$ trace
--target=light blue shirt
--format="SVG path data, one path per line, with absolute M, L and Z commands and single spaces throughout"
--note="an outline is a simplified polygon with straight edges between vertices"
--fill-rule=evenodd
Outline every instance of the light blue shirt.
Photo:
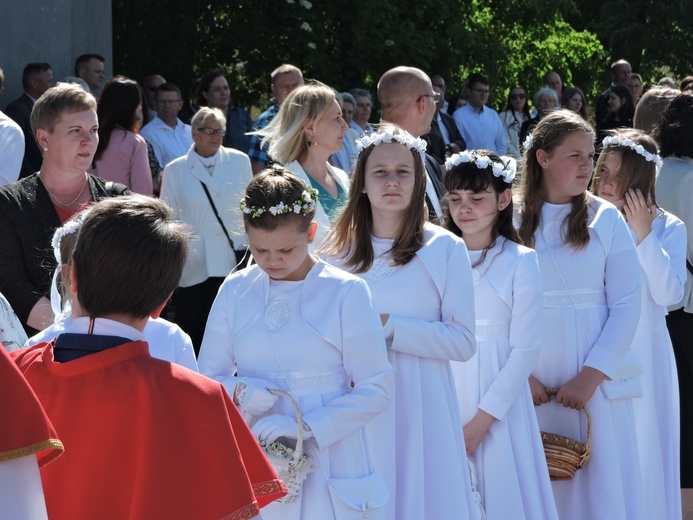
M 482 107 L 482 111 L 479 114 L 469 103 L 454 112 L 453 118 L 469 150 L 476 149 L 487 149 L 492 151 L 499 155 L 506 155 L 507 148 L 503 125 L 496 111 L 486 106 Z

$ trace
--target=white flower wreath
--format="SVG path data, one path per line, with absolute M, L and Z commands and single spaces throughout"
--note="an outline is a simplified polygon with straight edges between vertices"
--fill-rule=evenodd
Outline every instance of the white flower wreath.
M 278 204 L 268 208 L 252 206 L 247 206 L 245 199 L 240 202 L 240 208 L 244 214 L 251 215 L 252 218 L 257 218 L 267 211 L 274 216 L 282 214 L 291 213 L 298 214 L 302 212 L 306 216 L 317 208 L 318 192 L 315 188 L 309 187 L 303 191 L 300 199 L 288 205 L 282 201 Z
M 491 160 L 488 156 L 480 154 L 475 150 L 466 150 L 459 153 L 454 154 L 446 160 L 445 165 L 446 171 L 450 171 L 455 166 L 465 163 L 474 163 L 478 169 L 486 169 L 491 165 L 493 175 L 503 179 L 507 184 L 511 184 L 516 175 L 516 161 L 510 157 L 501 157 L 501 162 Z
M 642 145 L 637 144 L 630 139 L 623 139 L 617 136 L 608 136 L 603 139 L 602 144 L 604 147 L 613 146 L 620 146 L 629 148 L 633 150 L 638 154 L 645 158 L 646 161 L 650 162 L 654 162 L 657 168 L 662 167 L 662 160 L 660 156 L 647 151 Z
M 376 132 L 362 136 L 356 140 L 357 149 L 360 152 L 372 145 L 377 146 L 383 143 L 390 143 L 395 141 L 405 146 L 409 149 L 418 151 L 422 155 L 425 153 L 427 144 L 423 139 L 414 137 L 406 131 L 401 130 L 398 134 L 388 131 L 380 133 Z

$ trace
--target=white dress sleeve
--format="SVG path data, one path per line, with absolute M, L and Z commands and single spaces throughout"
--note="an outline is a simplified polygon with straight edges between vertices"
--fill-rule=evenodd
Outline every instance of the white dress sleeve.
M 542 338 L 543 302 L 542 282 L 536 253 L 532 251 L 523 254 L 518 262 L 512 285 L 512 305 L 509 340 L 511 351 L 506 362 L 479 403 L 479 408 L 490 414 L 498 420 L 502 421 L 526 384 L 539 359 L 539 350 Z
M 619 213 L 614 221 L 611 244 L 605 244 L 606 256 L 604 279 L 608 316 L 599 336 L 590 351 L 585 361 L 585 365 L 596 369 L 613 379 L 621 365 L 622 358 L 628 350 L 633 338 L 639 320 L 641 303 L 641 279 L 640 267 L 631 236 L 624 219 Z
M 653 299 L 658 305 L 665 306 L 674 305 L 682 300 L 687 273 L 686 262 L 686 226 L 681 220 L 668 218 L 660 241 L 653 229 L 636 248 L 640 264 L 648 284 L 649 290 Z M 658 211 L 658 216 L 662 213 Z
M 471 268 L 466 247 L 460 240 L 452 248 L 451 252 L 447 258 L 441 258 L 436 267 L 445 270 L 445 281 L 441 296 L 441 320 L 432 322 L 422 319 L 400 316 L 392 316 L 394 329 L 392 350 L 425 358 L 460 361 L 466 361 L 476 353 L 475 328 L 474 289 Z M 407 296 L 412 299 L 412 305 L 416 305 L 416 295 L 414 291 Z
M 43 520 L 48 519 L 40 474 L 36 455 L 32 454 L 27 456 L 0 462 L 0 505 L 0 520 L 16 520 L 20 519 L 33 520 Z
M 232 340 L 232 325 L 231 320 L 236 300 L 234 296 L 233 285 L 226 281 L 221 287 L 214 301 L 209 314 L 197 363 L 200 373 L 219 382 L 223 385 L 230 396 L 234 395 L 236 385 L 239 378 L 235 376 L 236 370 L 236 365 Z
M 309 425 L 320 448 L 322 449 L 342 439 L 368 423 L 387 407 L 394 391 L 394 379 L 391 365 L 388 360 L 380 319 L 373 306 L 367 285 L 361 280 L 354 280 L 341 299 L 340 317 L 342 337 L 337 340 L 341 343 L 344 372 L 354 385 L 351 391 L 304 415 L 304 421 Z

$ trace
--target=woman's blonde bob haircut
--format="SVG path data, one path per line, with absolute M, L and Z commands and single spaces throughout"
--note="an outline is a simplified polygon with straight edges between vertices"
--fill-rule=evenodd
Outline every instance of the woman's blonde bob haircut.
M 268 125 L 254 134 L 262 136 L 261 146 L 269 145 L 269 156 L 275 161 L 283 165 L 291 163 L 306 153 L 310 145 L 305 130 L 309 125 L 314 129 L 316 125 L 335 100 L 341 105 L 337 92 L 331 88 L 321 83 L 312 83 L 300 86 L 292 91 L 283 102 L 277 114 Z

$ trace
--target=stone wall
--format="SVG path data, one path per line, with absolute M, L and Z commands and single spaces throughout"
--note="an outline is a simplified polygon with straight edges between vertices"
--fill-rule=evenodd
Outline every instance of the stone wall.
M 112 75 L 112 33 L 111 0 L 0 0 L 0 65 L 5 75 L 5 89 L 0 101 L 0 110 L 22 94 L 21 77 L 24 66 L 30 62 L 46 62 L 51 64 L 55 80 L 59 81 L 68 75 L 73 75 L 74 61 L 77 56 L 87 53 L 95 53 L 103 55 L 106 59 L 105 65 L 107 78 Z

